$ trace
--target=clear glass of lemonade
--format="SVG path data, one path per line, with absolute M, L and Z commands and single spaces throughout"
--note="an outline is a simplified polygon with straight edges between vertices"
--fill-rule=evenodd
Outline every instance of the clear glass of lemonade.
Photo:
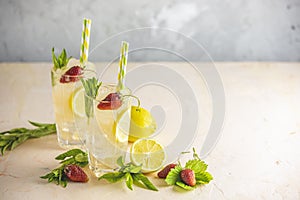
M 125 160 L 128 144 L 128 137 L 130 125 L 131 105 L 131 91 L 127 88 L 120 91 L 116 91 L 116 85 L 112 84 L 105 84 L 103 82 L 99 89 L 96 99 L 91 99 L 91 97 L 87 96 L 93 104 L 93 115 L 90 116 L 86 123 L 87 131 L 85 131 L 86 149 L 88 151 L 89 159 L 89 166 L 96 176 L 100 176 L 104 172 L 110 171 L 118 166 L 116 161 L 119 157 L 123 157 Z
M 62 70 L 51 71 L 53 104 L 54 106 L 55 118 L 57 133 L 58 142 L 61 147 L 66 149 L 73 148 L 83 148 L 84 141 L 82 139 L 83 137 L 79 135 L 80 133 L 75 123 L 75 118 L 85 118 L 84 101 L 84 90 L 81 83 L 80 79 L 84 77 L 96 77 L 96 73 L 92 70 L 84 68 L 85 69 L 74 68 L 79 66 L 69 66 Z

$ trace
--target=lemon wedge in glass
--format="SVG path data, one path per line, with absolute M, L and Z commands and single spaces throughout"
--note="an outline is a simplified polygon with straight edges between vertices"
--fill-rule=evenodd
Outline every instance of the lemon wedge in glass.
M 85 115 L 85 107 L 84 92 L 85 92 L 83 88 L 81 87 L 77 89 L 76 89 L 72 95 L 71 96 L 70 102 L 71 104 L 71 108 L 75 115 L 80 117 L 84 117 Z
M 130 154 L 131 162 L 136 165 L 142 165 L 142 172 L 145 173 L 152 172 L 157 170 L 161 168 L 164 164 L 166 158 L 166 154 L 164 150 L 163 146 L 156 141 L 152 139 L 143 139 L 145 138 L 137 140 L 133 143 L 130 150 Z
M 151 114 L 150 112 L 143 108 L 136 106 L 132 106 L 131 109 L 131 116 L 130 125 L 129 136 L 128 140 L 131 142 L 133 142 L 141 138 L 146 138 L 152 135 L 155 131 L 157 126 L 155 120 Z

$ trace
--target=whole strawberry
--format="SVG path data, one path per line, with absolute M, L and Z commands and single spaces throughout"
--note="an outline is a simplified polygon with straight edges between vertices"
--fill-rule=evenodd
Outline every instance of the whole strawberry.
M 180 172 L 180 177 L 182 181 L 186 184 L 190 186 L 194 186 L 196 185 L 196 181 L 194 171 L 190 169 L 185 169 Z
M 82 168 L 77 165 L 73 164 L 72 164 L 65 166 L 64 171 L 65 175 L 72 181 L 77 182 L 87 182 L 89 180 L 87 175 L 86 174 L 82 169 Z
M 80 78 L 79 76 L 83 74 L 83 68 L 82 68 L 79 66 L 74 66 L 72 67 L 67 71 L 65 73 L 60 79 L 60 83 L 64 83 L 75 82 L 81 79 Z
M 176 164 L 170 164 L 166 166 L 159 172 L 157 173 L 159 174 L 157 174 L 159 178 L 166 178 L 168 174 L 171 170 L 172 169 L 176 167 L 178 165 Z

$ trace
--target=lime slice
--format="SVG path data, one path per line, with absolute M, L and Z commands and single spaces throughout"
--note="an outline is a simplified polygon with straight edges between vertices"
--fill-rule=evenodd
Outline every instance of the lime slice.
M 136 165 L 142 165 L 142 172 L 146 173 L 155 171 L 159 169 L 163 166 L 164 163 L 166 158 L 166 154 L 161 144 L 160 144 L 156 141 L 152 139 L 139 139 L 132 144 L 130 154 L 131 161 Z
M 78 88 L 78 89 L 74 91 L 73 95 L 71 97 L 71 106 L 72 110 L 76 116 L 83 117 L 85 116 L 85 107 L 84 92 L 85 92 L 83 88 Z
M 128 140 L 131 142 L 133 142 L 141 138 L 146 138 L 150 136 L 155 132 L 156 128 L 156 124 L 155 120 L 151 114 L 150 112 L 143 108 L 135 106 L 132 106 L 131 109 L 131 114 L 130 129 L 129 133 L 130 132 Z

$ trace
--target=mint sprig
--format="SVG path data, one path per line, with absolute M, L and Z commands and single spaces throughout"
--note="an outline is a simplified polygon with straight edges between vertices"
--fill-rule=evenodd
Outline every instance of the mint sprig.
M 72 149 L 62 154 L 58 155 L 55 159 L 60 161 L 61 166 L 52 170 L 51 172 L 45 175 L 40 177 L 41 178 L 43 179 L 47 179 L 49 183 L 52 182 L 56 183 L 57 185 L 61 185 L 62 187 L 66 187 L 67 185 L 67 180 L 68 180 L 64 172 L 65 165 L 66 166 L 70 164 L 74 164 L 77 165 L 81 167 L 85 167 L 88 163 L 88 158 L 87 153 L 86 153 L 79 149 Z
M 208 184 L 213 178 L 211 174 L 205 170 L 207 170 L 207 164 L 199 158 L 199 157 L 194 148 L 193 149 L 193 159 L 186 162 L 185 166 L 183 168 L 180 163 L 174 168 L 169 172 L 165 180 L 165 182 L 169 185 L 176 185 L 186 190 L 191 190 L 195 189 L 198 185 L 204 184 Z M 181 171 L 185 169 L 189 169 L 193 170 L 195 174 L 196 184 L 194 187 L 190 186 L 186 184 L 181 180 L 180 175 Z
M 131 163 L 124 164 L 122 156 L 117 160 L 117 164 L 121 167 L 120 168 L 118 172 L 113 172 L 107 173 L 98 178 L 100 179 L 98 180 L 104 179 L 111 183 L 113 183 L 123 180 L 121 179 L 125 179 L 126 186 L 131 190 L 133 190 L 133 184 L 139 187 L 155 191 L 159 191 L 158 190 L 145 175 L 142 174 L 141 171 L 142 166 L 137 166 Z
M 3 156 L 7 149 L 8 150 L 12 150 L 16 148 L 16 147 L 24 142 L 29 139 L 33 138 L 37 138 L 48 135 L 56 133 L 56 129 L 55 124 L 38 123 L 36 122 L 29 121 L 30 124 L 36 127 L 35 129 L 21 128 L 16 128 L 6 131 L 0 132 L 0 152 Z
M 97 95 L 99 87 L 101 86 L 102 82 L 98 82 L 98 80 L 95 77 L 84 80 L 86 79 L 81 79 L 82 84 L 85 90 L 85 93 L 88 95 L 84 97 L 85 101 L 85 108 L 86 116 L 89 118 L 93 116 L 93 100 L 91 99 L 95 99 Z
M 64 48 L 61 53 L 57 58 L 54 52 L 54 46 L 52 49 L 52 60 L 54 65 L 53 68 L 55 72 L 57 69 L 61 69 L 65 67 L 71 58 L 70 56 L 68 59 L 66 51 Z

